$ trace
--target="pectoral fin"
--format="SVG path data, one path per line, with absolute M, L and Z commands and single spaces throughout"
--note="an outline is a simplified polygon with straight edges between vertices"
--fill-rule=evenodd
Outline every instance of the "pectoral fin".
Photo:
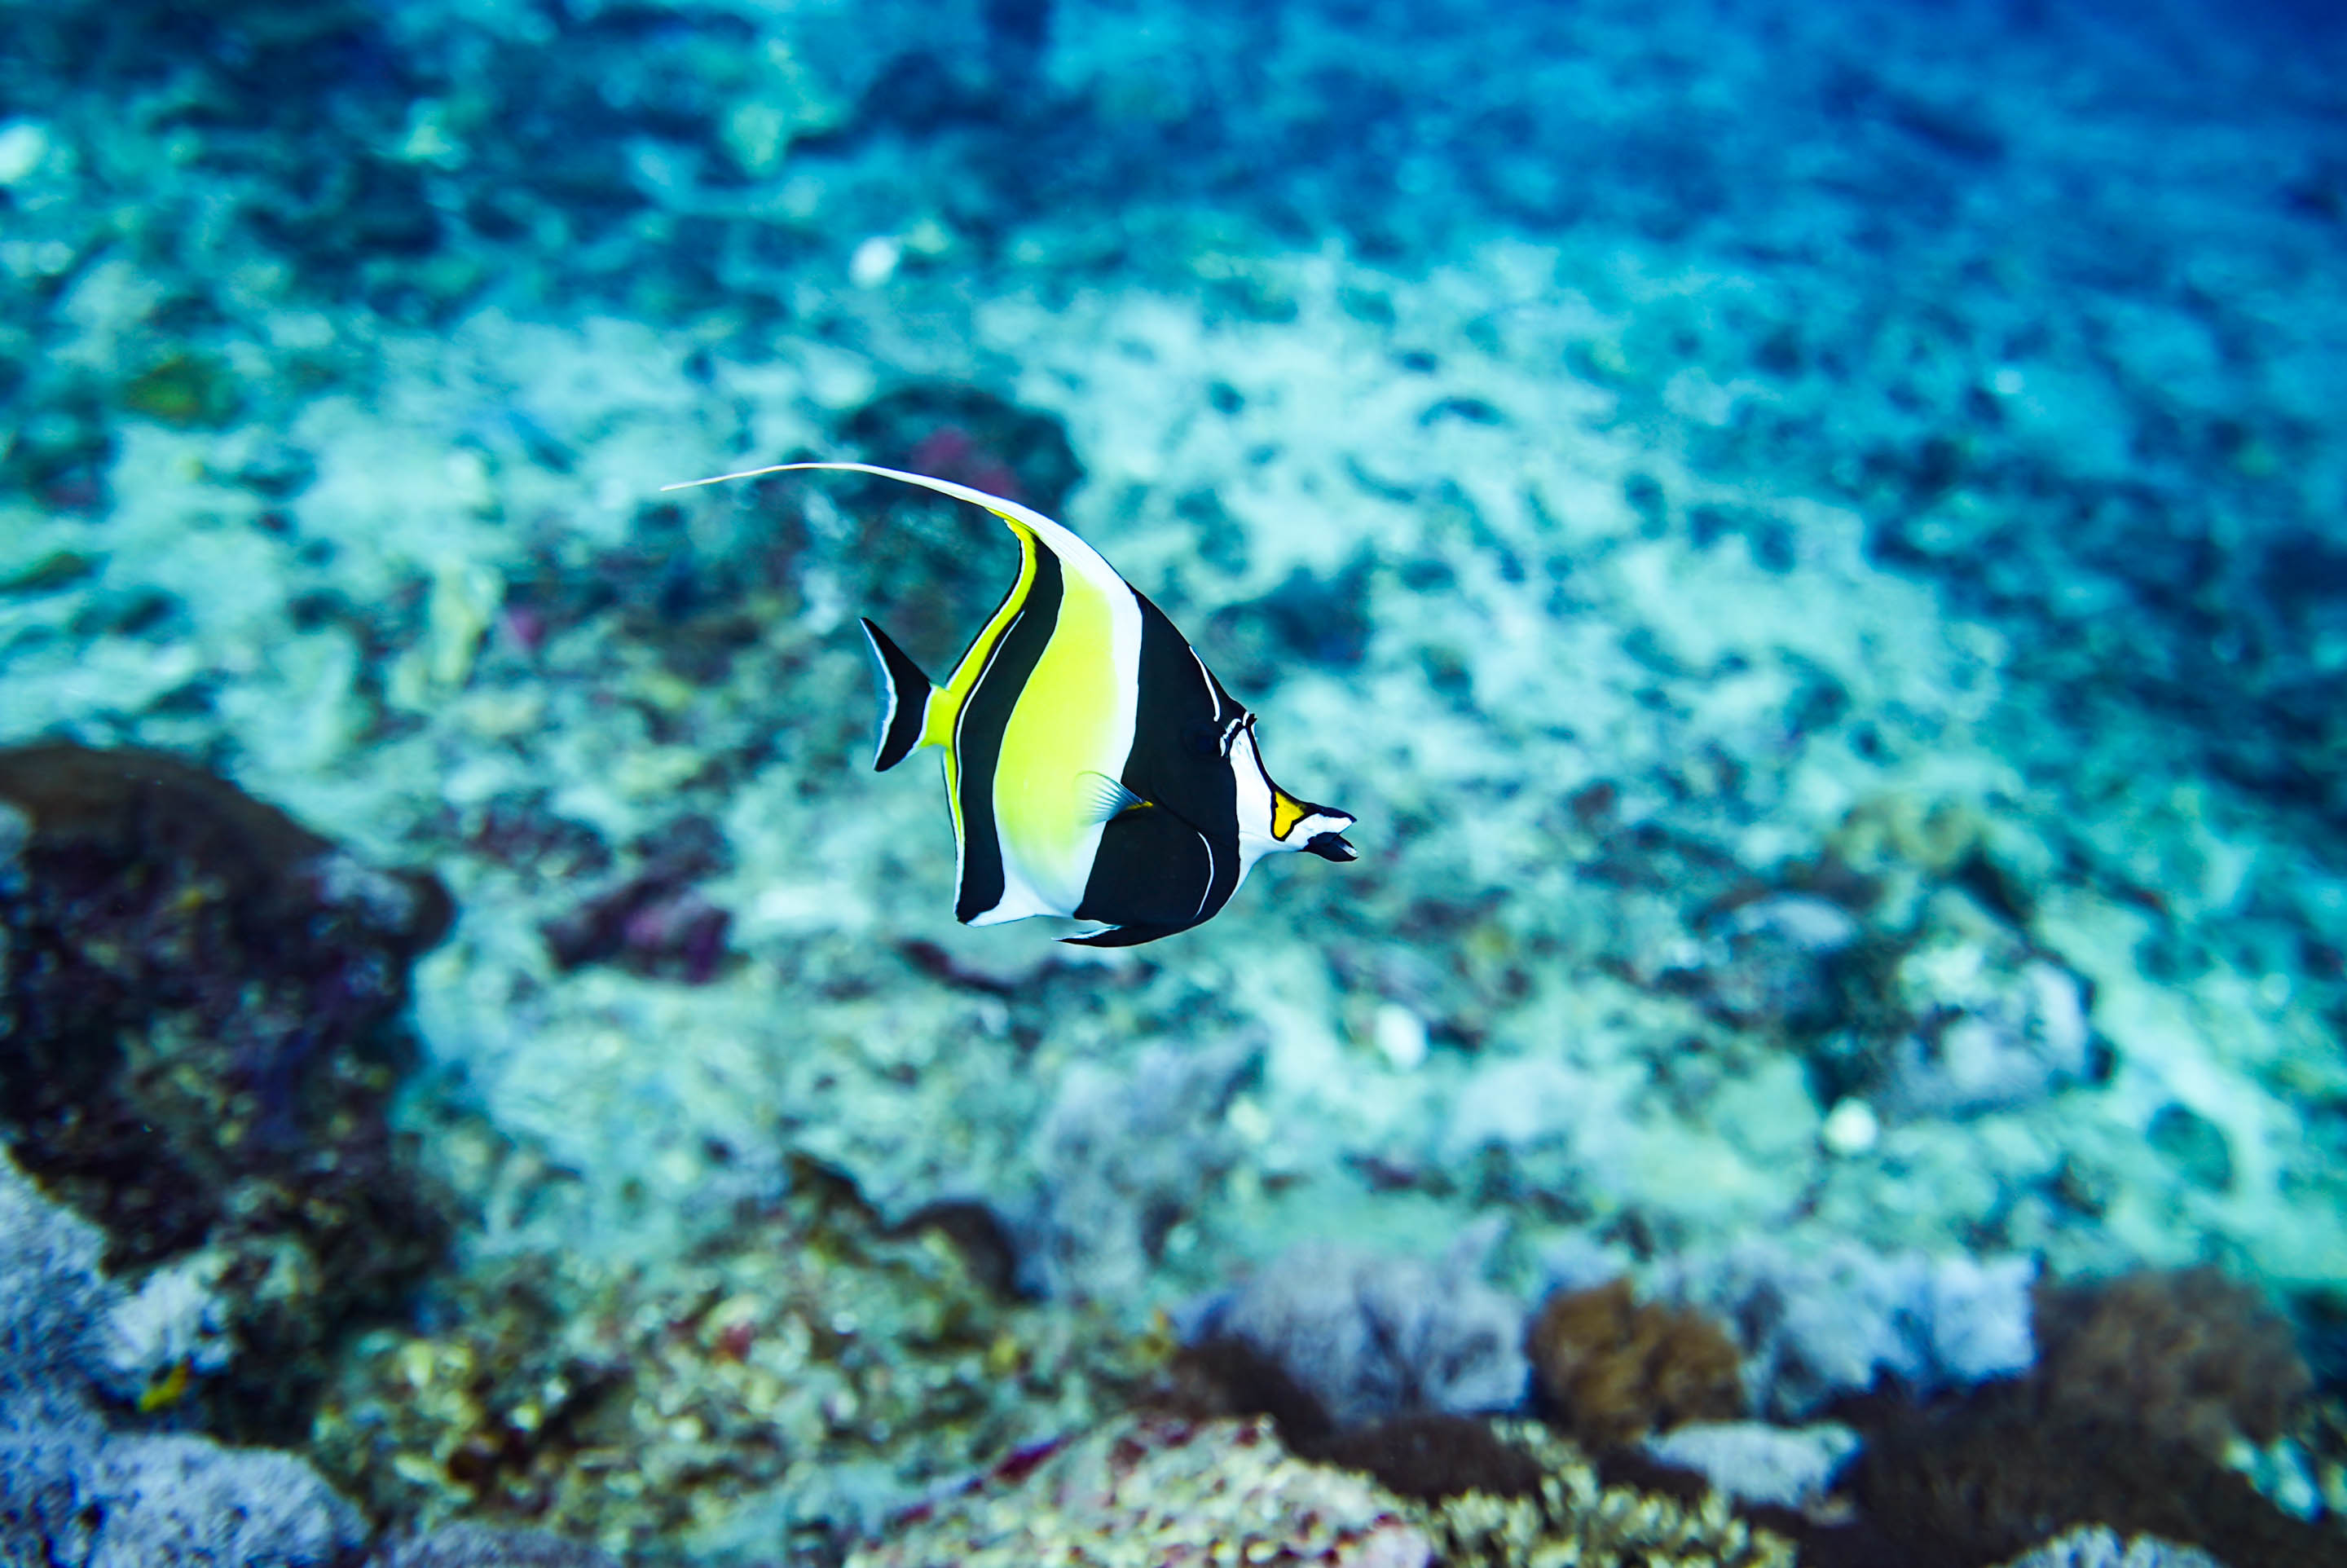
M 1087 793 L 1084 800 L 1085 822 L 1097 824 L 1107 823 L 1125 812 L 1148 805 L 1148 801 L 1119 781 L 1099 772 L 1088 771 L 1078 776 Z

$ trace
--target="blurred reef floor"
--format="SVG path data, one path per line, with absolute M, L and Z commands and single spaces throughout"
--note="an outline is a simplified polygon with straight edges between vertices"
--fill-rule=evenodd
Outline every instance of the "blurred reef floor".
M 1024 1561 L 1092 1541 L 1257 1542 L 1259 1562 L 1998 1563 L 2281 1564 L 2347 1556 L 2347 36 L 2316 13 L 2053 5 L 905 3 L 0 5 L 0 1562 L 797 1563 Z M 929 782 L 871 775 L 864 612 L 940 669 L 989 610 L 1013 564 L 993 522 L 838 477 L 660 495 L 661 485 L 804 455 L 917 466 L 1042 506 L 1099 545 L 1255 708 L 1283 779 L 1360 815 L 1358 865 L 1272 865 L 1210 926 L 1121 956 L 951 923 L 952 842 Z M 1318 1535 L 1261 1523 L 1263 1498 L 1310 1496 Z

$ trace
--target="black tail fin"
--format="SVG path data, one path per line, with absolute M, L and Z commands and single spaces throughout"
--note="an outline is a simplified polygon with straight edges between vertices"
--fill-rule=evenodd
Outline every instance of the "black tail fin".
M 883 703 L 874 764 L 876 772 L 893 768 L 920 744 L 923 736 L 927 708 L 932 690 L 930 682 L 913 661 L 868 618 L 861 622 L 881 674 Z

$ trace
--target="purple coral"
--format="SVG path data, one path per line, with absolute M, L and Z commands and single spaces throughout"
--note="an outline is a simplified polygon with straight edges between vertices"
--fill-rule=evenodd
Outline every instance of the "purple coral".
M 1519 1302 L 1477 1279 L 1478 1264 L 1493 1238 L 1479 1226 L 1438 1261 L 1380 1255 L 1325 1240 L 1298 1245 L 1196 1316 L 1191 1338 L 1233 1336 L 1271 1358 L 1313 1395 L 1341 1427 L 1419 1411 L 1477 1412 L 1515 1409 L 1525 1398 L 1531 1370 L 1522 1348 L 1525 1312 Z
M 1744 1357 L 1745 1389 L 1755 1409 L 1775 1419 L 1799 1419 L 1840 1394 L 1864 1391 L 1885 1376 L 1923 1393 L 2026 1371 L 2034 1358 L 2031 1293 L 2036 1267 L 2028 1257 L 1928 1257 L 1917 1251 L 1886 1255 L 1844 1240 L 1804 1250 L 1775 1240 L 1752 1239 L 1727 1248 L 1675 1258 L 1658 1267 L 1649 1284 L 1654 1296 L 1702 1309 L 1727 1326 Z

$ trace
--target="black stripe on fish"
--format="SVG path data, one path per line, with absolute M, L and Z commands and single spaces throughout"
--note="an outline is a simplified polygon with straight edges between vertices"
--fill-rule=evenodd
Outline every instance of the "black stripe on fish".
M 1204 906 L 1216 882 L 1216 854 L 1203 834 L 1163 807 L 1147 804 L 1122 813 L 1104 825 L 1082 902 L 1073 913 L 1079 918 L 1107 922 L 1128 930 L 1145 929 L 1160 935 L 1194 926 L 1210 913 Z M 1127 945 L 1093 941 L 1090 945 Z
M 955 744 L 963 835 L 961 879 L 957 894 L 956 918 L 967 924 L 1001 903 L 1007 888 L 1003 858 L 993 810 L 994 784 L 1002 739 L 1015 705 L 1048 645 L 1058 620 L 1062 591 L 1061 566 L 1058 557 L 1047 548 L 1037 548 L 1034 576 L 1012 619 L 995 643 L 958 717 Z
M 1196 925 L 1218 912 L 1237 887 L 1240 864 L 1235 779 L 1219 741 L 1220 729 L 1245 712 L 1220 686 L 1174 624 L 1146 596 L 1133 590 L 1142 617 L 1134 738 L 1121 782 L 1149 806 L 1128 812 L 1107 824 L 1076 916 L 1151 933 L 1089 945 L 1128 945 Z M 1201 733 L 1212 739 L 1202 749 L 1194 741 Z

